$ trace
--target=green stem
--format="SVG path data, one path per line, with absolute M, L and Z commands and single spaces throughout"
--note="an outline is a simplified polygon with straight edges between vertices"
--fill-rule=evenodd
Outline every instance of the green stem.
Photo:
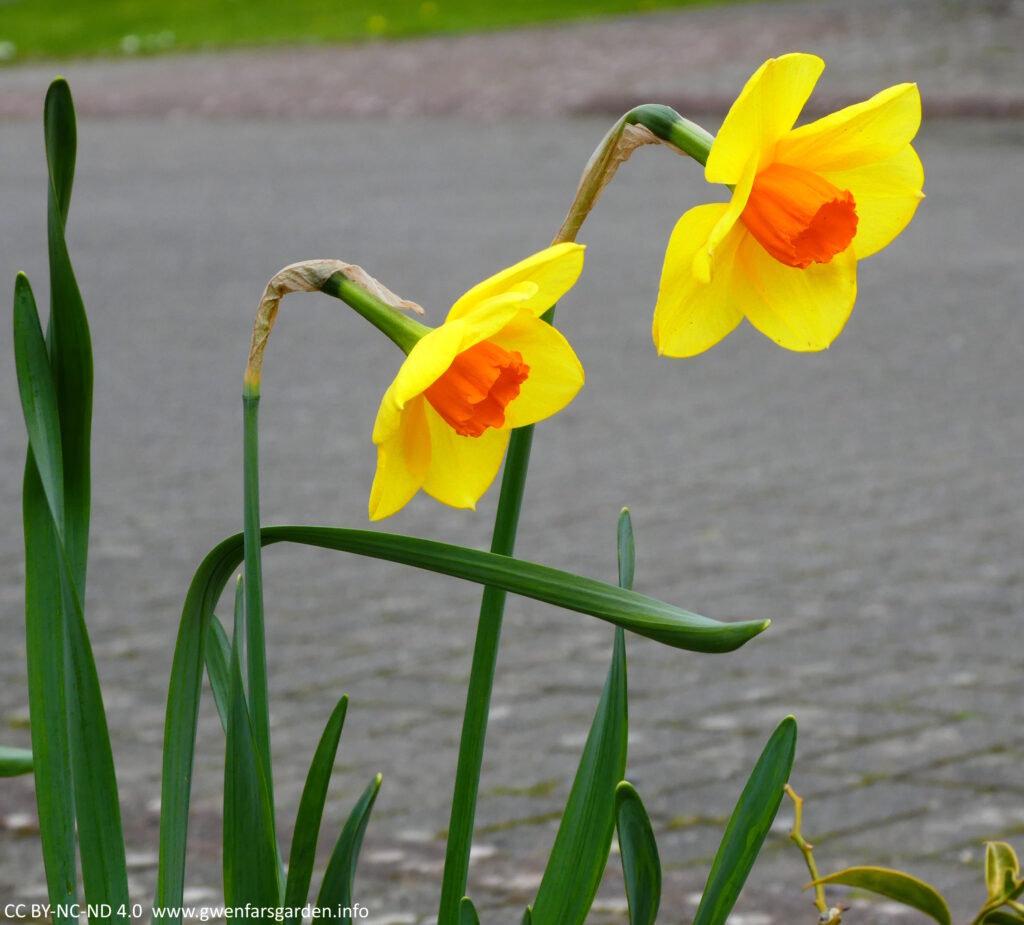
M 373 324 L 394 342 L 407 355 L 416 343 L 431 329 L 427 326 L 385 304 L 339 272 L 332 275 L 321 287 L 322 292 L 340 299 Z
M 683 117 L 670 107 L 659 104 L 647 104 L 636 107 L 623 117 L 628 124 L 642 125 L 663 141 L 667 141 L 702 165 L 706 165 L 714 137 L 699 125 Z
M 505 591 L 488 586 L 483 592 L 467 696 L 452 803 L 438 920 L 439 925 L 457 925 L 459 918 L 459 904 L 466 891 L 470 853 L 488 717 L 506 596 Z M 492 552 L 504 555 L 513 555 L 534 430 L 532 425 L 512 431 L 504 468 L 491 545 Z M 553 307 L 541 317 L 550 323 L 554 312 Z
M 260 395 L 258 385 L 247 382 L 243 390 L 243 413 L 244 553 L 245 639 L 249 707 L 252 719 L 255 743 L 261 760 L 270 798 L 270 806 L 274 807 L 269 724 L 269 702 L 262 588 L 258 459 L 258 414 Z
M 260 534 L 258 455 L 258 414 L 263 353 L 277 313 L 277 306 L 283 292 L 268 288 L 268 293 L 276 294 L 276 298 L 264 297 L 257 312 L 252 346 L 243 386 L 244 571 L 246 657 L 248 698 L 254 729 L 254 736 L 273 805 L 269 719 L 269 704 L 263 599 Z M 321 284 L 321 290 L 344 301 L 388 336 L 407 353 L 429 329 L 382 302 L 338 271 Z

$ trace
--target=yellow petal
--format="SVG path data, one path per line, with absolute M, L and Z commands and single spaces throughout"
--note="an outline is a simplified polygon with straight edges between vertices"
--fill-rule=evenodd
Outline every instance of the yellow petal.
M 431 454 L 430 465 L 422 486 L 426 492 L 440 502 L 456 508 L 475 508 L 475 504 L 493 482 L 499 469 L 510 434 L 508 429 L 488 429 L 480 437 L 460 436 L 424 401 L 426 417 L 430 433 Z
M 737 300 L 750 322 L 759 330 L 785 348 L 803 352 L 824 350 L 839 335 L 851 313 L 856 295 L 856 261 L 853 245 L 826 264 L 813 263 L 804 270 L 784 265 L 768 254 L 748 232 L 740 238 L 733 269 L 733 283 Z
M 523 303 L 521 293 L 505 293 L 488 300 L 466 317 L 446 322 L 423 337 L 414 346 L 400 368 L 385 397 L 397 410 L 401 410 L 410 399 L 421 394 L 445 372 L 458 354 L 495 333 L 518 313 Z M 378 415 L 378 427 L 385 426 Z
M 716 254 L 715 271 L 708 282 L 700 279 L 692 271 L 695 253 L 706 248 L 707 239 L 728 208 L 727 204 L 708 204 L 691 209 L 682 216 L 673 231 L 667 248 L 653 321 L 653 335 L 659 354 L 676 357 L 692 356 L 705 351 L 717 343 L 735 328 L 743 317 L 734 297 L 731 284 L 737 243 L 746 235 L 742 225 L 734 226 L 731 235 L 723 241 Z
M 750 197 L 756 172 L 755 164 L 752 160 L 747 166 L 727 206 L 707 236 L 706 245 L 696 251 L 692 264 L 693 273 L 700 282 L 710 282 L 714 271 L 717 251 L 730 234 L 739 219 Z
M 428 333 L 416 343 L 402 364 L 386 395 L 399 411 L 412 398 L 420 394 L 443 374 L 451 364 L 460 350 L 466 331 L 462 321 L 453 323 L 446 323 Z
M 770 159 L 777 141 L 791 129 L 810 95 L 824 67 L 824 62 L 816 56 L 807 54 L 789 54 L 766 61 L 750 79 L 730 109 L 716 137 L 707 161 L 705 175 L 709 183 L 737 184 L 750 161 L 754 159 L 755 167 Z
M 582 270 L 584 246 L 568 242 L 547 248 L 506 269 L 476 285 L 456 301 L 448 315 L 448 320 L 460 318 L 474 310 L 481 302 L 511 290 L 524 283 L 532 283 L 536 287 L 522 302 L 521 307 L 527 308 L 539 315 L 549 309 L 574 285 Z
M 518 427 L 528 425 L 552 416 L 570 403 L 584 383 L 584 373 L 582 365 L 566 339 L 558 330 L 527 312 L 522 312 L 490 340 L 507 350 L 518 350 L 529 367 L 528 378 L 521 384 L 519 394 L 506 408 L 506 427 Z
M 427 474 L 431 459 L 431 441 L 424 409 L 425 399 L 412 399 L 400 413 L 396 426 L 388 439 L 378 444 L 378 461 L 369 501 L 369 516 L 372 521 L 388 517 L 406 505 L 421 487 Z
M 837 186 L 853 193 L 858 220 L 853 246 L 858 259 L 863 259 L 887 246 L 910 222 L 923 196 L 921 190 L 924 178 L 921 162 L 913 148 L 908 145 L 891 159 L 847 170 L 823 173 L 824 177 Z
M 916 135 L 921 122 L 921 104 L 919 92 L 915 84 L 906 83 L 887 88 L 866 101 L 852 105 L 798 128 L 779 141 L 775 154 L 775 160 L 821 173 L 850 169 L 890 159 L 902 151 Z

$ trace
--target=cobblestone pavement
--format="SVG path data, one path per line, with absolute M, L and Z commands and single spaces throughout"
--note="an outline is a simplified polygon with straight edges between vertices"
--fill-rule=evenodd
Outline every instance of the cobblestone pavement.
M 1015 120 L 929 120 L 919 139 L 929 197 L 899 242 L 861 266 L 859 302 L 845 333 L 825 355 L 786 354 L 745 326 L 708 354 L 690 361 L 656 360 L 648 333 L 664 242 L 679 212 L 710 196 L 695 166 L 658 150 L 640 152 L 620 174 L 583 230 L 589 268 L 558 314 L 587 369 L 588 385 L 567 412 L 538 430 L 519 547 L 528 558 L 612 580 L 617 510 L 630 504 L 638 537 L 638 590 L 722 619 L 771 616 L 772 629 L 736 654 L 698 657 L 630 638 L 631 778 L 643 794 L 657 829 L 666 876 L 663 921 L 690 916 L 727 815 L 762 744 L 781 716 L 793 711 L 801 725 L 794 785 L 807 797 L 806 826 L 826 870 L 857 862 L 903 865 L 942 888 L 961 919 L 981 902 L 982 840 L 1005 837 L 1024 849 L 1020 646 L 1024 504 L 1019 477 L 1024 439 L 1020 235 L 1024 126 Z M 182 601 L 194 568 L 211 545 L 240 527 L 240 388 L 252 314 L 264 281 L 286 262 L 331 255 L 359 262 L 438 319 L 468 285 L 549 241 L 606 119 L 481 121 L 458 117 L 323 120 L 84 118 L 68 240 L 91 317 L 97 366 L 93 538 L 88 610 L 115 743 L 135 898 L 148 903 L 154 882 L 159 768 L 167 674 Z M 358 886 L 377 923 L 427 923 L 436 905 L 448 803 L 478 600 L 476 587 L 325 553 L 274 548 L 265 555 L 277 789 L 285 834 L 316 739 L 337 696 L 352 695 L 324 830 L 333 833 L 373 772 L 386 778 L 365 844 Z M 488 921 L 512 921 L 535 889 L 603 679 L 612 637 L 606 624 L 513 598 L 505 621 L 470 886 Z M 363 525 L 374 456 L 368 432 L 399 355 L 331 299 L 301 295 L 285 302 L 264 370 L 262 469 L 265 521 Z M 0 664 L 0 741 L 27 745 L 19 494 L 24 445 L 8 331 L 0 330 L 0 613 L 8 655 Z M 43 162 L 38 124 L 8 120 L 0 133 L 5 195 L 0 240 L 6 291 L 18 266 L 45 292 Z M 785 841 L 786 807 L 738 904 L 733 925 L 814 922 L 800 857 Z M 204 702 L 195 780 L 189 898 L 216 902 L 222 746 L 213 704 Z M 29 782 L 16 778 L 0 785 L 0 897 L 31 900 L 44 895 Z M 420 497 L 385 528 L 484 546 L 497 499 L 490 494 L 474 514 L 452 512 Z M 926 68 L 912 48 L 898 74 L 887 65 L 846 84 L 854 51 L 824 78 L 826 93 L 870 92 L 896 79 L 932 80 L 953 60 L 964 66 L 964 87 L 989 88 L 982 65 L 954 53 Z M 728 95 L 767 52 L 759 43 L 730 59 L 715 90 Z M 627 921 L 614 863 L 591 921 Z M 967 19 L 964 37 L 1000 34 L 990 16 L 1017 23 L 1019 4 Z M 0 72 L 0 99 L 11 100 L 43 70 Z M 858 903 L 850 922 L 901 922 L 893 907 Z M 773 8 L 693 13 L 694 23 L 763 17 Z M 907 4 L 946 21 L 966 6 Z M 689 15 L 626 24 L 683 28 Z M 872 42 L 853 36 L 850 47 L 881 55 Z M 85 64 L 84 76 L 121 65 Z M 416 54 L 413 42 L 385 53 Z M 1020 93 L 1020 80 L 992 92 Z

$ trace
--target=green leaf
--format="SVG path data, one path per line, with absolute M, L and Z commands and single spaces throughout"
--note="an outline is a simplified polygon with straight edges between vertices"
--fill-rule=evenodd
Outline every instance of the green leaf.
M 379 773 L 365 790 L 353 808 L 336 843 L 326 869 L 317 902 L 317 908 L 324 909 L 331 907 L 337 909 L 353 907 L 352 896 L 354 879 L 359 853 L 372 808 L 380 788 L 382 778 Z
M 675 647 L 704 652 L 726 652 L 737 648 L 764 630 L 770 621 L 722 623 L 606 583 L 506 556 L 418 538 L 376 532 L 312 526 L 277 526 L 262 529 L 262 542 L 264 546 L 284 541 L 354 553 L 399 563 L 491 586 L 578 612 L 592 615 L 637 633 Z M 237 535 L 226 542 L 236 544 L 241 541 Z
M 767 628 L 768 621 L 727 624 L 701 617 L 652 599 L 601 582 L 505 556 L 421 539 L 376 532 L 309 526 L 264 527 L 261 532 L 262 545 L 286 542 L 338 550 L 401 563 L 491 586 L 595 616 L 665 643 L 701 651 L 730 651 Z M 202 671 L 210 617 L 226 583 L 242 556 L 242 536 L 238 533 L 219 544 L 204 559 L 194 577 L 185 602 L 172 666 L 165 725 L 160 850 L 156 904 L 173 907 L 182 905 L 189 796 Z
M 942 925 L 951 925 L 950 913 L 944 899 L 933 887 L 903 872 L 879 867 L 861 866 L 846 869 L 819 879 L 815 884 L 836 884 L 859 888 L 896 901 L 915 909 L 931 917 Z
M 43 108 L 49 182 L 47 221 L 51 292 L 49 328 L 44 353 L 39 338 L 41 329 L 27 279 L 21 276 L 16 287 L 15 332 L 20 389 L 30 442 L 23 496 L 26 549 L 26 633 L 38 807 L 50 898 L 65 903 L 74 896 L 74 846 L 68 818 L 74 809 L 87 903 L 111 903 L 116 920 L 127 921 L 128 890 L 116 779 L 101 691 L 82 610 L 85 587 L 90 505 L 90 438 L 92 395 L 92 353 L 87 320 L 64 241 L 64 229 L 74 169 L 76 129 L 68 84 L 60 79 L 51 85 Z
M 1024 917 L 1004 910 L 996 909 L 986 914 L 981 920 L 980 925 L 1024 925 Z
M 795 719 L 789 715 L 778 726 L 768 741 L 737 802 L 714 860 L 703 895 L 694 920 L 694 925 L 723 925 L 741 891 L 779 808 L 794 759 L 797 729 Z
M 69 85 L 59 78 L 50 85 L 44 105 L 44 132 L 50 181 L 47 221 L 51 300 L 47 340 L 57 403 L 63 460 L 65 524 L 56 531 L 63 544 L 61 582 L 71 674 L 67 679 L 68 723 L 79 847 L 86 898 L 89 903 L 111 903 L 115 920 L 127 921 L 128 893 L 123 834 L 115 772 L 100 686 L 84 617 L 91 497 L 91 436 L 93 365 L 89 325 L 64 238 L 77 150 L 77 130 Z
M 66 911 L 77 899 L 77 883 L 74 806 L 65 682 L 65 651 L 66 645 L 60 584 L 52 577 L 62 572 L 57 550 L 57 535 L 32 452 L 29 447 L 23 482 L 23 513 L 26 560 L 25 592 L 28 689 L 36 798 L 42 851 L 50 901 L 58 912 L 55 921 L 64 925 L 77 924 L 76 918 Z
M 31 750 L 13 747 L 0 746 L 0 777 L 10 777 L 33 773 L 33 756 Z
M 243 581 L 239 578 L 236 596 L 236 616 L 231 649 L 231 698 L 226 745 L 224 796 L 223 851 L 224 896 L 227 906 L 242 907 L 249 903 L 262 908 L 275 908 L 279 905 L 277 852 L 273 816 L 245 696 L 240 653 L 244 637 L 242 610 Z
M 630 514 L 628 508 L 623 508 L 620 513 L 617 529 L 619 586 L 624 589 L 632 589 L 633 585 L 635 569 L 635 544 Z
M 231 700 L 231 677 L 230 670 L 231 645 L 223 626 L 215 615 L 211 615 L 207 641 L 206 660 L 207 673 L 223 730 L 227 733 Z
M 605 869 L 615 824 L 615 789 L 625 773 L 628 731 L 625 640 L 623 630 L 616 630 L 612 662 L 569 797 L 533 907 L 533 921 L 539 925 L 578 925 L 585 920 Z
M 63 460 L 65 525 L 59 532 L 63 538 L 75 587 L 80 600 L 84 600 L 90 512 L 91 431 L 93 376 L 91 341 L 85 310 L 67 251 L 64 234 L 75 164 L 77 136 L 73 104 L 67 82 L 59 78 L 51 84 L 44 104 L 44 129 L 50 185 L 48 199 L 47 222 L 51 296 L 47 343 L 57 403 Z
M 459 925 L 480 925 L 480 921 L 474 905 L 469 897 L 463 897 L 460 903 L 459 910 Z
M 34 298 L 27 275 L 19 272 L 16 278 L 14 298 L 14 341 L 16 369 L 23 413 L 35 462 L 53 521 L 59 533 L 64 531 L 64 479 L 59 417 L 56 392 L 47 349 Z
M 50 186 L 55 195 L 55 203 L 62 225 L 66 223 L 73 183 L 77 148 L 77 126 L 70 89 L 65 78 L 56 78 L 51 84 L 45 101 L 44 118 L 44 135 Z
M 630 925 L 654 925 L 660 903 L 662 873 L 657 846 L 649 818 L 637 791 L 628 781 L 622 781 L 616 789 L 615 798 L 616 820 L 624 878 L 630 914 Z
M 65 618 L 72 694 L 68 697 L 68 714 L 79 848 L 86 899 L 90 904 L 109 903 L 113 907 L 112 920 L 130 922 L 125 852 L 116 779 L 105 711 L 98 677 L 79 597 L 65 566 L 61 572 L 65 604 Z
M 1020 872 L 1019 861 L 1012 847 L 1004 842 L 987 842 L 986 846 L 985 867 L 985 877 L 988 890 L 989 901 L 1002 900 L 1014 891 Z
M 532 917 L 532 906 L 527 906 L 522 917 L 520 925 L 532 925 L 533 920 Z
M 289 908 L 299 908 L 305 905 L 314 864 L 316 848 L 328 786 L 347 710 L 348 695 L 342 696 L 332 713 L 325 727 L 309 770 L 298 809 L 290 853 L 284 905 Z

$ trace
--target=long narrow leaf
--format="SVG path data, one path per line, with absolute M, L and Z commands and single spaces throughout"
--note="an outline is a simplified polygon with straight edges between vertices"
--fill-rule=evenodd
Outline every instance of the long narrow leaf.
M 794 760 L 797 728 L 794 718 L 789 716 L 780 723 L 768 741 L 736 805 L 713 863 L 704 892 L 694 920 L 694 925 L 724 925 L 753 865 L 778 810 Z
M 884 868 L 863 866 L 846 869 L 816 880 L 814 884 L 840 884 L 872 892 L 904 904 L 929 916 L 942 925 L 952 925 L 948 907 L 941 895 L 930 885 L 912 876 L 899 871 Z
M 280 526 L 261 529 L 262 545 L 287 542 L 354 553 L 401 563 L 499 588 L 595 616 L 671 645 L 702 651 L 724 652 L 734 649 L 767 628 L 768 621 L 726 624 L 692 614 L 655 600 L 600 582 L 508 557 L 426 540 L 375 532 L 311 526 Z M 174 907 L 181 905 L 191 776 L 201 680 L 210 617 L 226 583 L 242 556 L 242 536 L 238 533 L 219 544 L 204 559 L 194 577 L 185 602 L 172 667 L 166 714 L 157 905 Z
M 354 806 L 336 843 L 326 869 L 317 902 L 317 909 L 333 909 L 336 917 L 340 917 L 340 910 L 352 909 L 353 884 L 360 850 L 372 808 L 380 788 L 382 778 L 379 773 L 367 787 Z
M 33 716 L 33 747 L 37 757 L 37 792 L 50 894 L 64 900 L 74 892 L 74 861 L 69 862 L 67 815 L 75 809 L 87 902 L 112 904 L 115 919 L 124 921 L 128 899 L 123 837 L 112 756 L 98 679 L 82 611 L 88 548 L 90 476 L 89 454 L 92 394 L 92 360 L 88 324 L 63 237 L 76 153 L 76 132 L 73 108 L 66 82 L 54 81 L 46 97 L 44 116 L 49 182 L 47 219 L 51 291 L 51 307 L 45 357 L 40 347 L 38 318 L 26 279 L 19 278 L 15 318 L 20 387 L 30 439 L 23 503 L 26 529 L 26 604 L 31 706 Z M 62 716 L 58 716 L 58 691 L 63 700 Z M 69 768 L 73 799 L 67 789 Z
M 55 921 L 61 925 L 77 925 L 77 919 L 70 914 L 71 905 L 77 901 L 77 879 L 74 824 L 74 806 L 65 686 L 65 651 L 66 641 L 59 584 L 53 578 L 61 570 L 57 550 L 57 534 L 30 447 L 25 470 L 23 489 L 23 513 L 26 560 L 25 592 L 28 687 L 36 798 L 42 851 L 50 901 L 55 910 Z
M 626 662 L 624 632 L 616 629 L 612 662 L 569 797 L 533 907 L 533 921 L 539 925 L 579 925 L 585 921 L 605 868 L 615 825 L 615 789 L 625 773 L 627 746 Z
M 474 905 L 469 897 L 463 897 L 459 906 L 459 925 L 480 925 L 480 920 Z
M 615 795 L 616 823 L 619 841 L 624 879 L 629 907 L 631 925 L 654 925 L 660 903 L 662 875 L 659 855 L 650 820 L 637 791 L 628 781 L 622 781 L 617 787 Z
M 17 273 L 14 297 L 14 345 L 17 377 L 23 413 L 35 462 L 52 518 L 58 532 L 62 532 L 65 520 L 63 459 L 56 391 L 45 340 L 29 280 L 24 273 Z
M 91 436 L 93 365 L 89 325 L 64 238 L 77 150 L 77 131 L 70 91 L 66 82 L 59 79 L 50 84 L 44 106 L 44 130 L 49 179 L 47 220 L 51 305 L 47 342 L 56 397 L 63 456 L 63 502 L 65 521 L 58 533 L 63 545 L 60 576 L 71 674 L 66 680 L 66 690 L 75 805 L 83 880 L 88 903 L 111 903 L 115 920 L 127 922 L 128 894 L 123 834 L 114 766 L 100 686 L 82 609 L 85 598 L 91 495 Z
M 290 853 L 284 903 L 287 908 L 299 908 L 305 905 L 312 876 L 315 854 L 329 782 L 347 710 L 348 695 L 342 696 L 328 720 L 309 769 L 297 813 Z
M 93 373 L 91 338 L 85 310 L 68 254 L 64 236 L 76 155 L 77 134 L 72 100 L 66 80 L 58 79 L 51 84 L 44 104 L 44 123 L 48 172 L 51 180 L 48 197 L 47 224 L 51 295 L 51 305 L 47 342 L 57 401 L 63 458 L 65 524 L 62 532 L 76 590 L 80 600 L 84 600 L 90 512 L 91 432 Z
M 248 904 L 265 909 L 279 906 L 277 854 L 273 815 L 263 775 L 263 764 L 258 754 L 242 678 L 240 647 L 244 638 L 241 618 L 242 584 L 240 580 L 236 604 L 236 618 L 231 651 L 231 699 L 226 746 L 224 794 L 223 850 L 224 896 L 228 906 L 243 907 Z
M 33 756 L 31 750 L 13 747 L 0 746 L 0 777 L 10 777 L 33 773 Z
M 628 508 L 623 508 L 620 514 L 617 527 L 617 551 L 619 586 L 624 589 L 631 590 L 633 586 L 635 571 L 635 543 L 630 514 Z
M 227 733 L 231 699 L 230 661 L 231 645 L 223 626 L 215 615 L 211 615 L 206 654 L 206 669 L 215 703 L 223 730 Z
M 92 904 L 109 903 L 113 908 L 111 921 L 130 921 L 125 851 L 117 785 L 106 717 L 99 681 L 79 597 L 65 569 L 62 573 L 68 653 L 75 696 L 68 701 L 73 784 L 84 889 L 87 901 Z
M 533 920 L 532 917 L 532 906 L 527 906 L 524 912 L 523 916 L 521 920 L 520 925 L 532 925 Z

